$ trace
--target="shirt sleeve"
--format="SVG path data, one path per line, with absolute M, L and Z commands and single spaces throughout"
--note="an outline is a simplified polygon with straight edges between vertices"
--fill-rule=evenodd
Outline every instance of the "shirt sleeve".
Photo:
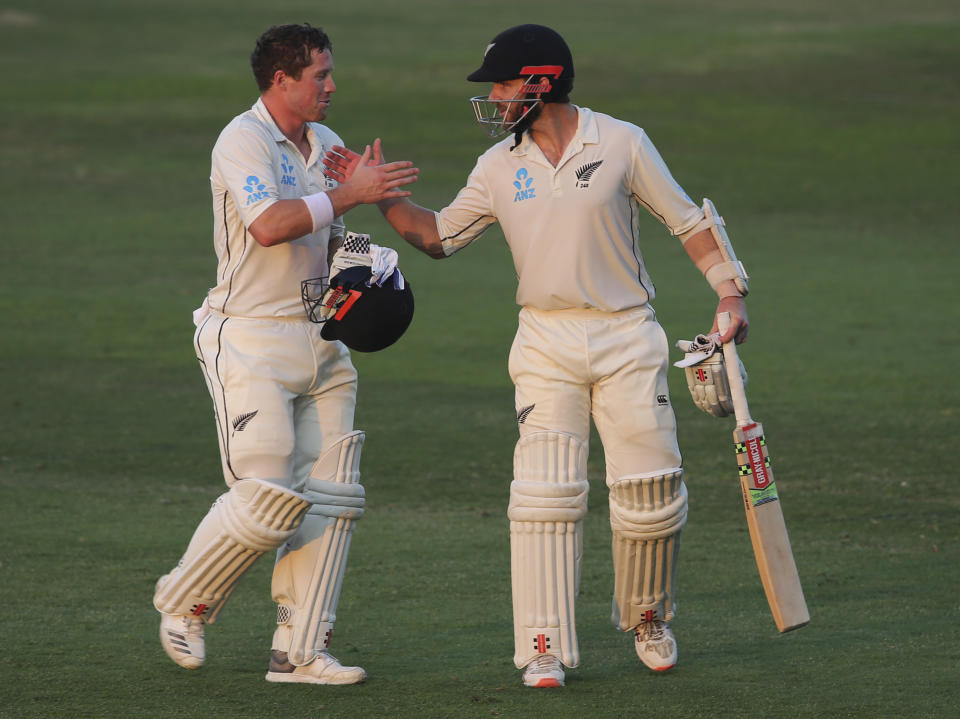
M 441 238 L 444 253 L 448 256 L 458 251 L 476 239 L 496 221 L 491 199 L 479 159 L 468 179 L 467 184 L 459 192 L 453 202 L 436 214 L 438 232 Z
M 638 201 L 642 204 L 669 229 L 672 235 L 677 236 L 687 232 L 704 218 L 703 210 L 694 203 L 673 177 L 655 146 L 643 130 L 639 130 L 635 151 L 633 174 L 631 181 L 631 191 Z
M 245 128 L 241 125 L 233 125 L 224 130 L 217 142 L 212 153 L 212 178 L 215 184 L 220 184 L 232 197 L 244 223 L 247 228 L 269 207 L 279 199 L 278 184 L 268 143 L 272 141 L 249 128 Z

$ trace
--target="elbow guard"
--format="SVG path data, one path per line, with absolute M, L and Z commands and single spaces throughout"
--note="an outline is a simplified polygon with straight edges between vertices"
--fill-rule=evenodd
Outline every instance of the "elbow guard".
M 722 257 L 722 261 L 713 265 L 704 272 L 705 277 L 710 285 L 716 290 L 721 282 L 732 279 L 742 296 L 746 296 L 748 292 L 748 276 L 743 265 L 737 258 L 726 231 L 724 221 L 717 211 L 711 200 L 704 198 L 703 209 L 705 216 L 704 222 L 709 228 L 717 244 Z

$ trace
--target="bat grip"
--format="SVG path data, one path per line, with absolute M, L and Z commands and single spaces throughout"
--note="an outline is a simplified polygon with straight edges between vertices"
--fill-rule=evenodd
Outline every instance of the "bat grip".
M 740 363 L 736 347 L 735 341 L 732 339 L 723 345 L 723 349 L 727 374 L 737 422 L 737 426 L 745 426 L 753 422 L 749 411 L 743 379 L 740 372 Z M 717 315 L 718 329 L 722 335 L 730 327 L 730 316 L 728 312 L 722 312 Z

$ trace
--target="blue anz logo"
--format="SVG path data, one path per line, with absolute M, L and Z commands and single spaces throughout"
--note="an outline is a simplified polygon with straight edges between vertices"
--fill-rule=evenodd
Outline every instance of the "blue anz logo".
M 282 159 L 281 165 L 282 175 L 280 184 L 296 187 L 296 179 L 293 174 L 294 170 L 294 166 L 290 162 L 286 154 L 282 153 L 281 155 Z
M 268 197 L 265 184 L 261 183 L 258 177 L 251 175 L 246 180 L 247 184 L 243 188 L 248 194 L 246 205 L 248 206 L 253 204 Z
M 516 174 L 516 180 L 512 183 L 517 189 L 514 200 L 514 202 L 519 202 L 525 200 L 535 198 L 535 188 L 532 187 L 533 179 L 529 174 L 526 168 L 520 168 Z

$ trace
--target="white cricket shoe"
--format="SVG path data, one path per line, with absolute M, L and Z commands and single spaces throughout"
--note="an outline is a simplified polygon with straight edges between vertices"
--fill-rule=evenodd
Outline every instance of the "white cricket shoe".
M 272 649 L 269 669 L 265 677 L 267 681 L 281 683 L 308 683 L 330 685 L 342 685 L 360 683 L 366 678 L 366 670 L 356 666 L 344 666 L 334 657 L 326 651 L 320 652 L 309 664 L 302 666 L 295 666 L 290 663 L 286 652 Z
M 523 675 L 524 686 L 539 688 L 551 688 L 564 686 L 565 675 L 560 662 L 556 656 L 544 654 L 538 656 L 526 666 Z
M 205 657 L 204 626 L 200 618 L 190 615 L 177 615 L 161 613 L 160 636 L 162 646 L 168 656 L 177 664 L 188 669 L 198 669 L 203 665 Z
M 634 628 L 636 653 L 642 662 L 652 670 L 662 672 L 671 668 L 677 663 L 677 643 L 668 622 L 657 620 L 647 621 Z

